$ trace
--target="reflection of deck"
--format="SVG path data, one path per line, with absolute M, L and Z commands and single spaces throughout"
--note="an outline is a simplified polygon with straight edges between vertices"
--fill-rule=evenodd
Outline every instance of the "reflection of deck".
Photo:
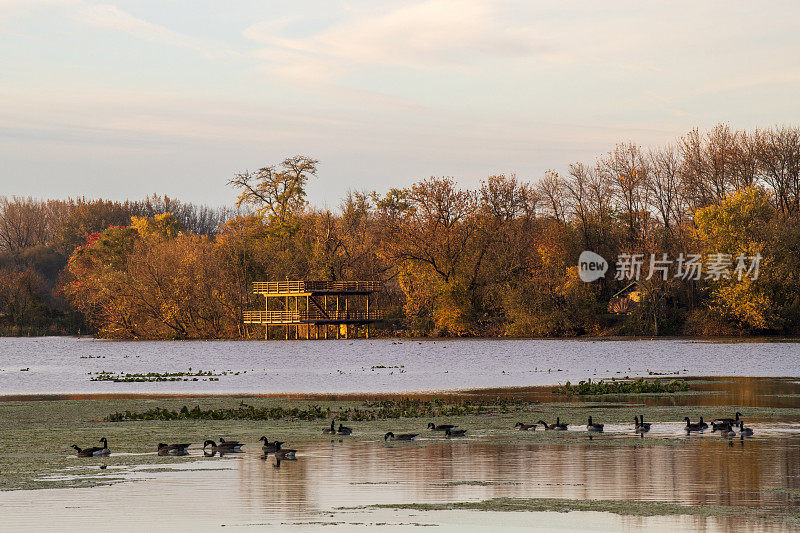
M 364 324 L 383 320 L 383 313 L 379 311 L 330 311 L 325 314 L 320 312 L 292 311 L 244 311 L 244 322 L 248 324 L 271 324 L 275 325 L 298 324 Z

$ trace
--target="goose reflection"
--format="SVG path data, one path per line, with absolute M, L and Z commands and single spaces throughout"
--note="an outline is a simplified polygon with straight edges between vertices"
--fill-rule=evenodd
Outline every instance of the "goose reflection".
M 275 468 L 280 468 L 282 462 L 286 461 L 295 462 L 299 459 L 294 455 L 285 455 L 278 453 L 270 453 L 266 452 L 258 458 L 263 461 L 268 461 L 271 454 L 275 457 L 275 462 L 272 466 Z
M 210 449 L 204 449 L 203 452 L 204 457 L 214 457 L 218 455 L 221 458 L 227 455 L 241 455 L 245 452 L 229 449 L 212 448 Z

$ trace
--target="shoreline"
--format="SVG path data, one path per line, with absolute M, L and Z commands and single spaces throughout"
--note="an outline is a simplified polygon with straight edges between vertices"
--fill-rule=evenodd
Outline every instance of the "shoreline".
M 385 341 L 389 340 L 406 342 L 467 341 L 475 340 L 488 341 L 571 341 L 599 342 L 604 341 L 686 341 L 734 343 L 747 342 L 775 342 L 800 343 L 800 336 L 775 335 L 741 336 L 688 336 L 681 335 L 659 336 L 621 335 L 542 337 L 488 336 L 422 336 L 372 335 L 368 338 L 358 337 L 335 339 L 291 339 L 235 338 L 192 338 L 180 339 L 158 338 L 140 338 L 126 339 L 108 338 L 85 335 L 64 334 L 66 335 L 51 335 L 29 336 L 0 335 L 0 339 L 68 339 L 98 341 L 117 343 L 148 343 L 155 342 L 174 343 L 197 342 L 273 342 L 282 343 L 305 342 L 326 342 Z

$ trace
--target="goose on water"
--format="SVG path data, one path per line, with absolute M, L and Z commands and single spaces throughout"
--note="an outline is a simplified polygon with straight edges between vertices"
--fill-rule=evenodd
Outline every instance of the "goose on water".
M 588 431 L 593 432 L 603 432 L 604 425 L 602 424 L 597 423 L 593 423 L 592 418 L 593 417 L 589 416 L 587 426 L 586 426 Z
M 337 432 L 337 434 L 342 435 L 351 435 L 353 431 L 352 428 L 344 426 L 340 423 Z
M 323 434 L 334 434 L 336 433 L 335 424 L 335 420 L 331 419 L 330 427 L 324 428 L 322 431 Z
M 705 429 L 700 422 L 696 423 L 692 423 L 689 418 L 690 417 L 685 417 L 686 424 L 684 429 L 685 429 L 687 433 L 696 432 L 701 432 Z
M 552 424 L 548 424 L 543 420 L 536 421 L 543 426 L 545 430 L 551 430 L 566 431 L 569 426 L 565 423 L 560 423 L 560 418 L 557 417 L 556 423 Z
M 163 443 L 159 443 L 157 446 L 157 454 L 160 456 L 179 456 L 188 455 L 187 449 L 191 444 L 174 444 L 170 445 Z
M 522 431 L 527 431 L 531 430 L 535 431 L 537 428 L 537 424 L 525 424 L 522 422 L 517 422 L 514 427 L 519 430 Z
M 727 424 L 731 426 L 738 425 L 740 418 L 743 415 L 739 412 L 735 412 L 735 418 L 718 418 L 712 421 L 718 425 L 723 424 Z
M 227 441 L 222 437 L 220 437 L 220 446 L 230 447 L 234 447 L 235 451 L 240 451 L 243 444 L 238 441 Z
M 415 439 L 419 435 L 417 434 L 407 433 L 395 435 L 392 431 L 385 433 L 384 439 L 385 441 L 391 439 L 391 440 L 410 441 Z
M 427 427 L 429 430 L 436 431 L 445 431 L 449 429 L 451 430 L 458 427 L 457 425 L 447 424 L 443 424 L 437 425 L 432 422 L 430 423 L 429 423 Z
M 267 436 L 263 436 L 258 440 L 264 442 L 262 449 L 265 454 L 270 453 L 274 453 L 278 451 L 283 442 L 275 441 L 270 443 L 266 437 Z
M 740 431 L 740 435 L 743 437 L 748 436 L 752 436 L 753 434 L 753 429 L 744 427 L 743 422 L 744 421 L 740 421 L 739 424 Z
M 93 457 L 106 456 L 110 455 L 110 450 L 108 447 L 106 437 L 101 437 L 100 441 L 104 445 L 101 447 L 97 447 L 81 448 L 73 444 L 71 447 L 75 449 L 78 457 Z
M 465 429 L 446 429 L 445 432 L 445 436 L 449 438 L 452 437 L 461 437 L 465 436 L 467 430 Z
M 712 428 L 712 432 L 722 431 L 727 429 L 731 429 L 732 425 L 730 422 L 712 422 L 711 425 Z
M 204 451 L 207 446 L 211 446 L 212 452 L 229 453 L 240 452 L 242 445 L 237 443 L 235 444 L 231 442 L 220 443 L 219 445 L 212 440 L 205 440 L 203 447 Z
M 277 444 L 277 449 L 275 452 L 276 458 L 281 458 L 294 459 L 296 454 L 297 450 L 293 449 L 282 449 L 283 442 L 275 441 L 276 446 Z
M 643 415 L 639 415 L 639 417 L 635 417 L 635 431 L 639 433 L 644 433 L 649 431 L 651 427 L 651 423 L 645 423 L 643 419 Z

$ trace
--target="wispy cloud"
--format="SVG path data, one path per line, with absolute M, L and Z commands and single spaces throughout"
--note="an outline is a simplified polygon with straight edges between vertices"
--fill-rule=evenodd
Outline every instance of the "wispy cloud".
M 433 69 L 467 66 L 488 58 L 529 57 L 547 55 L 549 46 L 528 29 L 503 23 L 490 2 L 483 0 L 428 0 L 377 14 L 363 14 L 310 36 L 300 38 L 280 37 L 280 25 L 273 21 L 260 22 L 244 30 L 243 36 L 268 46 L 255 52 L 256 57 L 268 60 L 281 72 L 290 76 L 301 76 L 306 72 L 333 74 L 369 66 Z
M 170 46 L 191 49 L 209 58 L 232 56 L 238 55 L 235 51 L 224 45 L 213 43 L 177 32 L 166 27 L 136 17 L 112 5 L 93 5 L 84 7 L 77 13 L 82 22 L 93 26 L 126 33 L 137 38 L 154 43 Z

